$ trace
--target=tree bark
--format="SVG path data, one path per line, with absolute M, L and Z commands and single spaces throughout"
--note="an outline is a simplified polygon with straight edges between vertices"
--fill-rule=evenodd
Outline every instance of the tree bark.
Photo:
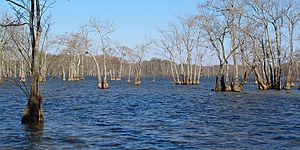
M 42 108 L 42 97 L 40 93 L 39 86 L 39 63 L 38 58 L 40 42 L 41 34 L 42 30 L 41 25 L 41 13 L 39 0 L 31 0 L 30 18 L 29 22 L 30 36 L 32 52 L 31 55 L 31 77 L 30 90 L 30 94 L 29 99 L 27 105 L 22 114 L 22 123 L 25 124 L 36 124 L 43 123 L 44 121 L 44 116 Z M 36 16 L 36 20 L 35 22 L 35 18 Z M 36 30 L 35 32 L 35 28 L 36 26 Z M 36 23 L 36 25 L 33 24 Z

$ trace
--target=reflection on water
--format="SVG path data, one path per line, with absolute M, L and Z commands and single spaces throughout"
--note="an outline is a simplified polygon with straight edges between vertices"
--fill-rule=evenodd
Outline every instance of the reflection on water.
M 23 128 L 26 139 L 25 137 L 25 141 L 29 142 L 28 143 L 28 146 L 25 146 L 30 149 L 35 149 L 39 148 L 39 145 L 41 145 L 43 138 L 43 128 L 44 128 L 43 124 L 33 125 L 34 124 L 31 124 L 27 125 L 23 125 Z
M 59 148 L 74 149 L 101 148 L 110 149 L 114 148 L 121 149 L 201 149 L 206 148 L 213 149 L 217 148 L 226 149 L 275 149 L 280 148 L 295 149 L 300 148 L 300 94 L 299 90 L 285 91 L 258 91 L 255 85 L 247 85 L 244 92 L 239 93 L 215 92 L 210 91 L 215 81 L 205 79 L 200 85 L 183 86 L 175 85 L 164 79 L 158 79 L 154 83 L 147 79 L 138 87 L 126 84 L 126 80 L 111 82 L 109 90 L 97 90 L 96 78 L 89 78 L 79 82 L 58 82 L 59 80 L 49 80 L 44 86 L 44 106 L 45 120 L 44 125 L 39 127 L 21 125 L 21 113 L 27 102 L 13 84 L 0 85 L 0 122 L 0 149 L 55 149 Z

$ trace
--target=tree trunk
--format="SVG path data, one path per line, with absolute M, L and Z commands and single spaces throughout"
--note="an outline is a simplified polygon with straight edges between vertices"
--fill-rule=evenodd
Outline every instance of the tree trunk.
M 128 78 L 127 83 L 130 84 L 131 80 L 131 63 L 129 63 L 128 76 Z
M 1 60 L 0 61 L 0 82 L 2 82 L 4 78 L 3 75 L 4 59 L 3 52 L 2 50 L 0 53 Z M 1 50 L 1 49 L 0 48 L 0 50 Z
M 66 76 L 65 71 L 63 65 L 61 65 L 62 71 L 62 80 L 65 81 L 66 80 Z
M 109 88 L 107 80 L 107 70 L 106 59 L 106 55 L 105 54 L 103 55 L 104 61 L 104 76 L 102 88 L 104 89 L 108 89 Z
M 292 72 L 293 58 L 293 38 L 294 28 L 292 24 L 290 23 L 288 30 L 289 28 L 289 43 L 290 47 L 289 60 L 288 71 L 287 75 L 284 89 L 286 90 L 290 90 L 292 85 L 292 79 L 291 81 L 292 76 Z
M 123 65 L 123 61 L 121 59 L 120 65 L 120 69 L 118 74 L 118 78 L 115 80 L 121 80 L 122 78 L 122 73 Z
M 39 79 L 40 82 L 46 82 L 46 61 L 47 57 L 46 56 L 46 52 L 43 53 L 42 51 L 40 57 L 41 57 L 40 60 L 40 64 L 41 66 L 40 71 L 41 73 Z
M 176 85 L 177 80 L 176 80 L 174 71 L 173 66 L 173 62 L 171 60 L 170 63 L 171 73 L 173 80 L 173 81 Z
M 73 67 L 73 63 L 72 59 L 73 59 L 71 56 L 70 60 L 69 69 L 69 76 L 68 81 L 72 81 L 74 80 L 73 76 L 74 78 L 73 72 L 74 74 Z
M 40 42 L 41 33 L 42 31 L 41 26 L 41 22 L 40 5 L 39 0 L 31 0 L 31 5 L 30 22 L 29 26 L 30 30 L 31 48 L 32 48 L 31 59 L 31 73 L 30 94 L 27 105 L 22 114 L 22 123 L 27 124 L 36 124 L 43 123 L 44 121 L 44 116 L 42 106 L 42 97 L 40 93 L 39 86 L 39 63 L 38 58 Z M 36 36 L 35 33 L 35 28 L 34 23 L 36 23 Z M 35 13 L 36 15 L 36 21 L 34 21 L 35 17 Z M 36 5 L 36 10 L 35 8 Z
M 256 68 L 254 68 L 254 72 L 257 80 L 258 86 L 260 90 L 266 90 L 270 88 L 263 82 L 263 81 Z
M 225 82 L 224 80 L 225 84 L 225 91 L 231 91 L 232 89 L 230 85 L 229 74 L 229 65 L 227 61 L 226 60 L 225 67 L 225 77 L 224 78 Z
M 198 84 L 200 84 L 200 80 L 202 72 L 202 65 L 201 61 L 202 63 L 201 56 L 199 61 L 201 62 L 199 62 L 198 75 L 197 74 L 198 78 L 196 82 Z
M 22 59 L 21 61 L 21 65 L 19 73 L 20 73 L 20 81 L 24 83 L 26 82 L 26 76 L 24 64 Z
M 238 72 L 237 55 L 235 41 L 235 26 L 234 21 L 235 21 L 234 17 L 235 17 L 233 12 L 230 13 L 232 13 L 232 17 L 231 32 L 231 50 L 233 53 L 232 52 L 234 67 L 233 65 L 234 69 L 234 72 L 233 70 L 234 75 L 233 80 L 232 91 L 236 92 L 240 92 L 241 90 L 241 89 L 238 82 Z
M 141 83 L 141 62 L 139 62 L 138 65 L 138 67 L 136 71 L 136 75 L 134 83 L 134 85 L 140 85 Z
M 193 78 L 194 76 L 193 80 L 193 84 L 198 84 L 197 81 L 197 68 L 198 62 L 197 64 L 198 60 L 198 54 L 199 56 L 198 52 L 198 50 L 195 58 L 194 74 Z
M 99 65 L 96 59 L 91 53 L 87 52 L 85 53 L 88 54 L 92 57 L 92 58 L 95 64 L 97 70 L 97 74 L 98 84 L 97 84 L 99 89 L 102 89 L 104 87 L 102 85 L 101 74 L 100 70 Z
M 83 80 L 84 78 L 84 63 L 83 65 L 84 60 L 84 56 L 82 55 L 81 54 L 81 58 L 80 69 L 81 67 L 80 76 L 80 80 Z

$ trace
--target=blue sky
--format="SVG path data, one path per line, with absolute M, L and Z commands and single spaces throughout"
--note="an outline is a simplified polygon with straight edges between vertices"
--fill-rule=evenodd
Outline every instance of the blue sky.
M 131 47 L 143 41 L 145 36 L 145 35 L 154 36 L 158 28 L 164 28 L 169 22 L 176 21 L 176 16 L 192 14 L 196 12 L 196 7 L 200 0 L 85 0 L 87 1 L 79 0 L 58 0 L 53 9 L 53 20 L 55 23 L 54 32 L 61 33 L 68 31 L 76 31 L 82 23 L 86 22 L 90 16 L 105 20 L 108 19 L 114 22 L 116 30 L 114 37 L 121 42 Z
M 157 38 L 157 29 L 166 27 L 168 23 L 177 21 L 177 16 L 182 16 L 194 14 L 197 12 L 197 4 L 202 0 L 56 0 L 56 2 L 51 10 L 52 12 L 52 20 L 55 24 L 52 28 L 52 33 L 57 34 L 62 34 L 66 32 L 75 32 L 79 30 L 81 24 L 86 23 L 91 16 L 95 17 L 102 20 L 110 20 L 114 23 L 116 30 L 112 38 L 116 40 L 122 44 L 133 48 L 137 44 L 141 43 L 145 40 L 145 36 L 152 38 Z M 9 10 L 6 0 L 0 0 L 0 13 Z

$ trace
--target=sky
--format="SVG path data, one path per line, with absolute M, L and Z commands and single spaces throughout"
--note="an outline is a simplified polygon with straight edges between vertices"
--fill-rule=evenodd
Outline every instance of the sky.
M 89 18 L 94 17 L 101 20 L 109 20 L 114 23 L 116 31 L 112 34 L 112 38 L 121 44 L 132 48 L 139 44 L 144 42 L 145 38 L 154 39 L 159 37 L 158 30 L 160 28 L 165 29 L 170 22 L 178 22 L 177 17 L 191 15 L 197 13 L 197 6 L 202 0 L 57 0 L 50 10 L 52 15 L 53 26 L 51 28 L 51 33 L 58 35 L 68 32 L 75 32 L 79 31 L 81 25 L 88 22 Z M 0 13 L 11 10 L 6 1 L 4 0 L 0 0 Z M 146 55 L 146 59 L 150 59 L 153 57 L 157 57 L 161 58 L 160 52 L 151 50 Z
M 56 2 L 51 9 L 52 15 L 52 20 L 54 24 L 52 28 L 52 33 L 57 34 L 62 34 L 66 32 L 75 32 L 79 31 L 80 25 L 86 23 L 91 16 L 103 20 L 109 20 L 113 22 L 116 30 L 112 37 L 122 44 L 133 48 L 136 44 L 143 43 L 145 37 L 154 38 L 158 33 L 158 28 L 164 28 L 171 22 L 176 22 L 178 16 L 184 16 L 194 14 L 197 12 L 197 5 L 200 0 L 56 0 Z M 4 12 L 10 10 L 5 0 L 0 0 L 0 12 Z

